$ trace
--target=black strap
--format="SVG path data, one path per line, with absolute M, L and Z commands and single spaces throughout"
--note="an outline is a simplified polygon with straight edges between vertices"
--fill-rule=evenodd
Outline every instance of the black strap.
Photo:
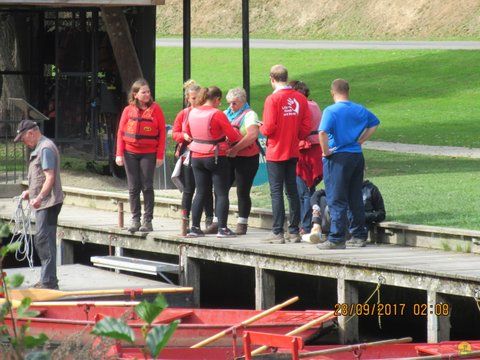
M 216 145 L 222 142 L 226 141 L 226 137 L 222 137 L 222 138 L 214 140 L 209 140 L 195 139 L 194 137 L 192 141 L 195 142 L 202 144 L 207 144 Z
M 317 130 L 316 131 L 312 131 L 311 130 L 310 135 L 318 135 L 319 133 L 319 131 Z
M 128 133 L 124 132 L 124 137 L 136 139 L 158 139 L 158 134 L 156 135 L 143 135 Z

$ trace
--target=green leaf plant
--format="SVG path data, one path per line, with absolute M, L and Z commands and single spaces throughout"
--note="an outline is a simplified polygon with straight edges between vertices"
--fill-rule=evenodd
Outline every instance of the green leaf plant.
M 163 295 L 160 294 L 151 302 L 144 300 L 134 308 L 135 313 L 146 323 L 142 328 L 141 332 L 145 345 L 142 349 L 143 354 L 145 359 L 149 359 L 149 355 L 155 359 L 158 357 L 161 351 L 166 345 L 173 334 L 179 323 L 178 319 L 169 324 L 152 326 L 152 324 L 158 316 L 168 305 Z M 123 320 L 110 317 L 106 317 L 97 323 L 91 333 L 95 335 L 107 337 L 119 340 L 123 340 L 132 344 L 135 343 L 135 336 L 131 327 Z

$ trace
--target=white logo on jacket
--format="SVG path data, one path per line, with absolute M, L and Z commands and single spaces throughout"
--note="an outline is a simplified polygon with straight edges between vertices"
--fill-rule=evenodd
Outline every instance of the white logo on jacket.
M 287 105 L 283 106 L 282 107 L 284 114 L 284 116 L 294 116 L 298 115 L 300 110 L 300 106 L 298 102 L 295 98 L 288 98 L 287 101 Z

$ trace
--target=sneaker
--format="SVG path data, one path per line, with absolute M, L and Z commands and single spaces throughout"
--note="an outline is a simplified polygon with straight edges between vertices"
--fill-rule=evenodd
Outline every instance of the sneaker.
M 317 245 L 317 248 L 321 250 L 331 250 L 342 249 L 346 249 L 346 245 L 345 242 L 339 242 L 335 243 L 330 241 L 326 241 Z
M 284 244 L 285 242 L 284 234 L 282 233 L 280 233 L 276 234 L 272 232 L 266 238 L 261 240 L 263 243 L 280 244 Z
M 149 232 L 153 231 L 152 223 L 150 219 L 150 221 L 145 221 L 145 219 L 142 225 L 138 230 L 138 231 L 143 232 Z
M 139 220 L 132 220 L 130 224 L 130 225 L 127 230 L 130 232 L 134 232 L 138 231 L 141 225 Z
M 197 237 L 201 237 L 205 235 L 203 231 L 198 227 L 192 226 L 188 232 L 186 236 L 189 237 L 193 237 L 191 238 Z
M 295 234 L 289 233 L 287 236 L 286 240 L 290 241 L 292 243 L 297 243 L 301 242 L 302 239 L 300 234 L 298 233 L 293 233 Z
M 217 222 L 213 222 L 211 225 L 206 228 L 205 233 L 206 234 L 217 234 L 218 232 L 218 224 Z
M 313 233 L 306 234 L 302 236 L 302 241 L 307 242 L 314 244 L 316 244 L 321 243 L 326 241 L 326 237 L 320 232 L 311 232 Z
M 221 228 L 218 230 L 217 237 L 220 238 L 234 237 L 237 235 L 232 230 L 227 227 L 225 228 Z
M 366 246 L 366 240 L 365 240 L 358 238 L 352 237 L 350 240 L 346 241 L 346 243 L 347 247 L 351 247 L 355 248 L 364 247 Z
M 48 289 L 57 290 L 59 289 L 58 284 L 58 282 L 57 282 L 54 284 L 45 284 L 40 281 L 33 285 L 33 288 L 40 289 Z
M 248 225 L 249 224 L 245 224 L 237 223 L 236 228 L 235 234 L 236 233 L 238 235 L 245 235 L 247 233 Z

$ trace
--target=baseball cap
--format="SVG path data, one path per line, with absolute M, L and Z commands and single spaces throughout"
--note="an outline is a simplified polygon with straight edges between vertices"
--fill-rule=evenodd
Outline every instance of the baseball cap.
M 20 122 L 17 129 L 17 134 L 15 138 L 14 137 L 14 142 L 18 142 L 20 141 L 23 134 L 24 133 L 29 130 L 34 128 L 37 127 L 37 123 L 31 120 L 25 119 Z

